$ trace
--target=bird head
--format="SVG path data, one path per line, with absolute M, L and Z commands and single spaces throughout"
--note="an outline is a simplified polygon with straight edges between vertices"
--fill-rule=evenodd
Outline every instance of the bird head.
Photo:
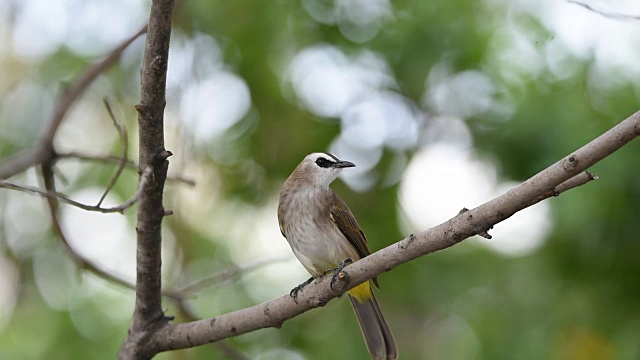
M 328 153 L 318 152 L 307 155 L 294 171 L 298 175 L 303 177 L 308 181 L 317 186 L 328 187 L 337 177 L 343 168 L 352 167 L 356 165 L 348 161 L 343 161 Z

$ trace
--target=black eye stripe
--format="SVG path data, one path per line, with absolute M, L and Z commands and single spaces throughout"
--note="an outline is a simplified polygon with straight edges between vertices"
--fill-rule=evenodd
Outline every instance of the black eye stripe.
M 335 163 L 323 157 L 319 157 L 316 161 L 316 164 L 320 167 L 324 168 L 328 168 L 332 167 Z

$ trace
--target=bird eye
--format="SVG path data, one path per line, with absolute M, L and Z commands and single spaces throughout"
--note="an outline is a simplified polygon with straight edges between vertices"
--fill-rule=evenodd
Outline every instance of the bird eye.
M 325 158 L 321 157 L 316 160 L 316 164 L 320 167 L 324 168 L 328 168 L 332 166 L 333 164 L 334 163 L 330 161 Z

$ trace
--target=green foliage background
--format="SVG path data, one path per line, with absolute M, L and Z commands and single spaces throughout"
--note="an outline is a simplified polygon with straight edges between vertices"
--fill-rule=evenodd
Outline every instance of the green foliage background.
M 566 51 L 563 72 L 551 71 L 543 55 L 556 36 L 535 14 L 518 10 L 518 3 L 467 0 L 397 1 L 391 5 L 392 16 L 382 19 L 378 35 L 361 43 L 347 39 L 336 22 L 322 23 L 310 16 L 309 5 L 331 9 L 340 1 L 213 1 L 184 0 L 175 13 L 174 44 L 205 35 L 217 41 L 224 66 L 244 80 L 251 94 L 251 108 L 244 118 L 219 137 L 198 141 L 180 126 L 179 115 L 167 115 L 168 147 L 174 153 L 169 172 L 196 180 L 195 190 L 175 182 L 168 185 L 166 203 L 177 213 L 165 222 L 168 239 L 165 284 L 172 287 L 236 265 L 223 224 L 254 221 L 251 216 L 235 217 L 261 208 L 274 199 L 282 182 L 306 153 L 326 149 L 341 132 L 339 119 L 321 119 L 304 108 L 278 73 L 294 51 L 319 44 L 331 44 L 349 55 L 368 49 L 387 61 L 399 93 L 412 100 L 425 115 L 420 132 L 428 135 L 434 110 L 423 101 L 426 81 L 435 65 L 445 63 L 451 73 L 480 70 L 500 89 L 491 96 L 511 111 L 504 115 L 487 110 L 464 119 L 472 134 L 474 151 L 497 162 L 501 178 L 524 180 L 638 110 L 638 83 L 622 68 L 607 75 L 618 79 L 601 89 L 594 77 L 598 70 L 595 58 L 580 58 Z M 640 353 L 640 280 L 638 215 L 640 211 L 640 144 L 637 140 L 591 169 L 602 179 L 551 200 L 553 230 L 539 250 L 522 257 L 506 257 L 470 242 L 411 262 L 381 276 L 382 291 L 377 294 L 404 359 L 636 359 Z M 11 268 L 8 284 L 0 284 L 0 291 L 11 291 L 16 303 L 0 311 L 0 359 L 113 358 L 126 333 L 133 305 L 133 291 L 107 284 L 73 265 L 49 229 L 43 200 L 4 189 L 0 190 L 0 255 Z M 0 157 L 7 157 L 36 143 L 63 88 L 99 57 L 78 53 L 61 44 L 54 52 L 28 61 L 8 51 L 1 55 L 6 78 L 1 80 Z M 339 300 L 286 322 L 281 329 L 267 329 L 228 340 L 228 344 L 254 359 L 363 359 L 368 357 L 348 302 Z M 85 112 L 68 120 L 72 124 L 88 116 L 105 125 L 96 131 L 113 131 L 99 101 L 104 96 L 111 97 L 130 132 L 131 157 L 135 159 L 136 132 L 134 105 L 138 100 L 139 69 L 144 45 L 140 39 L 128 50 L 121 62 L 98 80 L 83 99 Z M 334 186 L 358 217 L 374 250 L 407 236 L 399 227 L 397 184 L 388 187 L 379 180 L 364 193 L 354 192 L 339 181 Z M 261 282 L 261 269 L 243 275 L 254 280 L 232 279 L 201 292 L 191 303 L 199 317 L 208 317 L 257 303 L 254 287 Z M 64 191 L 70 194 L 90 186 L 105 187 L 114 167 L 82 162 Z M 524 36 L 541 62 L 537 71 L 501 59 L 500 54 L 515 46 L 507 34 L 516 30 Z M 23 239 L 10 238 L 15 201 L 33 204 L 18 217 L 43 229 L 36 238 L 25 233 L 26 246 L 10 245 Z M 60 283 L 49 284 L 66 300 L 52 307 L 33 269 L 50 264 Z M 226 358 L 217 347 L 209 346 L 158 355 L 166 359 Z M 127 199 L 137 186 L 135 173 L 128 171 L 113 191 L 121 199 Z M 56 145 L 96 153 L 119 153 L 117 137 L 106 149 L 76 146 L 71 135 Z M 386 148 L 374 171 L 385 174 L 393 167 L 398 151 Z M 15 90 L 25 83 L 38 84 L 28 103 L 10 101 Z M 183 89 L 180 85 L 168 89 L 168 114 Z M 136 226 L 133 208 L 124 215 L 131 230 Z M 409 158 L 424 144 L 420 143 L 401 154 Z M 15 181 L 35 181 L 32 173 L 15 177 Z M 173 304 L 167 301 L 168 314 L 177 312 Z M 192 78 L 200 76 L 194 67 Z

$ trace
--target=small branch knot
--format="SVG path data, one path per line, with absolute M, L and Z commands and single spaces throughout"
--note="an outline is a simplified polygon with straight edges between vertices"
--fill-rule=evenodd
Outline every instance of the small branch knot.
M 135 109 L 139 114 L 144 115 L 148 113 L 148 110 L 146 106 L 142 104 L 138 104 L 134 106 Z
M 579 164 L 579 160 L 577 156 L 575 155 L 570 155 L 569 157 L 564 159 L 562 166 L 565 171 L 572 173 L 574 173 L 576 168 Z
M 173 155 L 171 151 L 165 150 L 163 150 L 156 155 L 154 160 L 158 163 L 162 162 L 169 158 L 169 157 Z

